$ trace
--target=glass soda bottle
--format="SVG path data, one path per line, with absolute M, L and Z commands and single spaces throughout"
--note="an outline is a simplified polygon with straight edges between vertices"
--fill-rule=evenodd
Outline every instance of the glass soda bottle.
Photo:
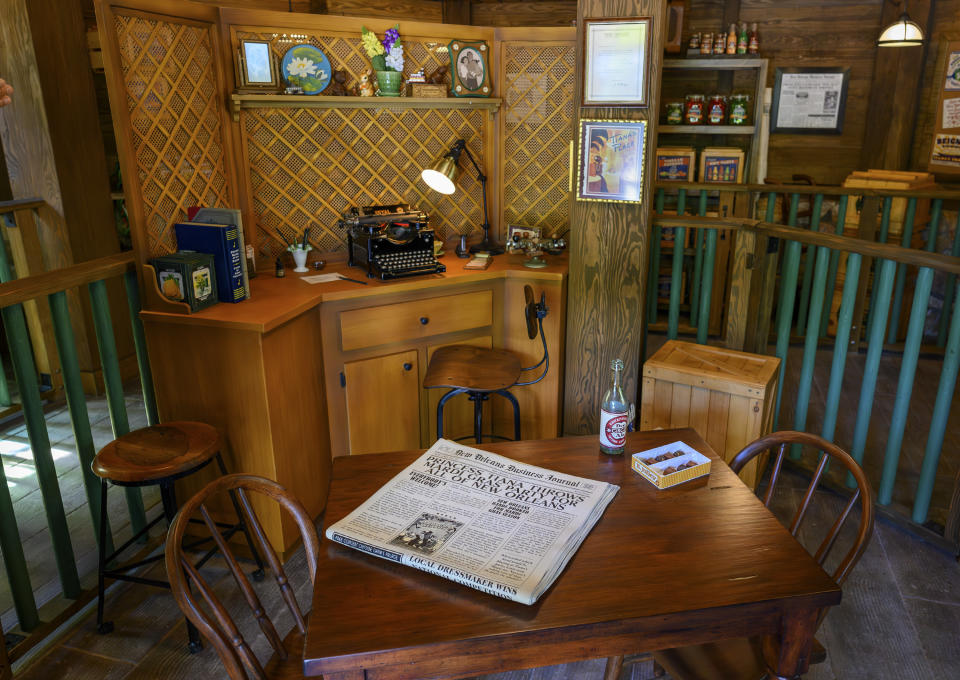
M 621 384 L 621 376 L 624 366 L 623 361 L 618 358 L 611 361 L 612 385 L 604 395 L 601 406 L 600 431 L 599 435 L 601 452 L 612 455 L 620 455 L 624 453 L 625 439 L 627 430 L 629 405 L 624 396 Z

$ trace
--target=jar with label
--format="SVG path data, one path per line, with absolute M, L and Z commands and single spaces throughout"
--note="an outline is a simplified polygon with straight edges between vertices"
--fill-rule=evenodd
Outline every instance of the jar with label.
M 728 123 L 731 125 L 749 125 L 750 115 L 750 105 L 751 97 L 748 93 L 731 95 L 729 103 Z
M 721 55 L 725 54 L 727 34 L 722 30 L 716 34 L 714 40 L 714 44 L 713 55 Z
M 713 33 L 704 33 L 701 39 L 700 48 L 700 55 L 709 55 L 712 53 L 713 45 Z
M 666 103 L 665 108 L 665 123 L 669 125 L 679 125 L 684 123 L 684 106 L 683 102 L 677 101 L 671 101 Z
M 684 117 L 684 123 L 690 125 L 699 125 L 703 123 L 704 113 L 704 96 L 700 94 L 692 94 L 686 96 L 685 100 Z
M 720 94 L 714 94 L 711 97 L 707 106 L 706 121 L 708 125 L 725 125 L 727 117 L 727 106 L 726 97 Z

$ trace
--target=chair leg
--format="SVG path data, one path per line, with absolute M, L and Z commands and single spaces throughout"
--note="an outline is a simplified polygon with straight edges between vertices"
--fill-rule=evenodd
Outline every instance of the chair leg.
M 258 568 L 252 574 L 254 581 L 262 581 L 265 576 L 264 566 L 260 555 L 254 544 L 242 512 L 235 490 L 230 490 L 229 495 L 237 516 L 238 526 L 244 535 L 252 556 Z M 221 474 L 226 475 L 228 474 L 220 453 L 218 451 L 216 458 Z
M 160 482 L 160 489 L 163 508 L 165 516 L 169 525 L 173 520 L 176 515 L 177 511 L 176 495 L 173 481 Z M 191 654 L 199 652 L 203 649 L 203 644 L 198 631 L 194 625 L 187 618 L 186 622 L 188 635 L 188 648 Z
M 113 631 L 113 622 L 104 622 L 105 586 L 105 580 L 104 576 L 106 555 L 107 513 L 107 483 L 106 479 L 101 479 L 100 521 L 99 526 L 98 559 L 98 597 L 96 622 L 98 633 L 107 634 Z
M 513 407 L 515 440 L 520 442 L 521 438 L 520 415 L 520 409 L 518 401 L 512 393 L 504 389 L 496 392 L 510 401 Z
M 623 666 L 624 657 L 622 656 L 609 657 L 606 664 L 604 676 L 604 680 L 618 680 Z

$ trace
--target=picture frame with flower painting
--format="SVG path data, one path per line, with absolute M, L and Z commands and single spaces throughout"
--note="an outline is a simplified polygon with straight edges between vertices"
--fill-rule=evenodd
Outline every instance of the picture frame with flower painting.
M 486 41 L 467 41 L 454 39 L 448 45 L 448 51 L 450 59 L 451 93 L 456 97 L 491 97 L 493 93 L 493 87 L 490 75 L 489 56 L 489 50 Z
M 281 72 L 288 85 L 287 92 L 292 93 L 310 95 L 320 95 L 331 81 L 332 71 L 329 59 L 320 49 L 311 44 L 298 44 L 287 50 L 281 61 Z

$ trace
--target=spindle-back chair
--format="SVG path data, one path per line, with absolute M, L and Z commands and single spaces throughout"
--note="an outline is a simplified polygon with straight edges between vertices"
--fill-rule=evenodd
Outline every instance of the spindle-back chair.
M 288 491 L 274 481 L 247 474 L 230 474 L 211 482 L 183 505 L 169 529 L 165 556 L 168 575 L 175 600 L 185 615 L 217 650 L 231 680 L 302 678 L 302 640 L 306 630 L 306 618 L 298 604 L 290 582 L 251 505 L 246 491 L 261 493 L 275 501 L 292 516 L 298 527 L 303 541 L 311 583 L 315 577 L 319 548 L 319 535 L 307 511 Z M 226 541 L 218 531 L 206 503 L 211 496 L 235 490 L 244 519 L 276 579 L 283 599 L 296 624 L 286 639 L 282 640 L 259 598 Z M 198 512 L 224 557 L 228 567 L 260 627 L 274 651 L 274 656 L 265 668 L 260 662 L 210 585 L 193 565 L 183 547 L 184 534 L 194 513 Z M 192 586 L 206 604 L 206 608 L 201 607 Z
M 768 451 L 776 450 L 767 484 L 762 496 L 765 506 L 770 507 L 781 475 L 785 456 L 791 445 L 801 445 L 822 453 L 796 511 L 787 528 L 797 538 L 828 464 L 831 460 L 846 469 L 857 485 L 813 555 L 818 564 L 824 565 L 855 505 L 860 504 L 860 515 L 856 536 L 851 539 L 849 548 L 830 572 L 833 579 L 841 586 L 864 552 L 872 535 L 874 519 L 874 493 L 860 465 L 843 449 L 817 435 L 793 431 L 782 431 L 767 435 L 749 444 L 734 457 L 729 466 L 737 473 L 751 460 Z M 758 680 L 768 672 L 763 653 L 764 641 L 759 638 L 743 638 L 654 652 L 654 660 L 676 680 L 688 680 L 694 678 L 738 678 Z M 825 651 L 815 640 L 810 660 L 815 663 L 825 658 Z M 828 610 L 822 610 L 817 621 L 818 627 Z

